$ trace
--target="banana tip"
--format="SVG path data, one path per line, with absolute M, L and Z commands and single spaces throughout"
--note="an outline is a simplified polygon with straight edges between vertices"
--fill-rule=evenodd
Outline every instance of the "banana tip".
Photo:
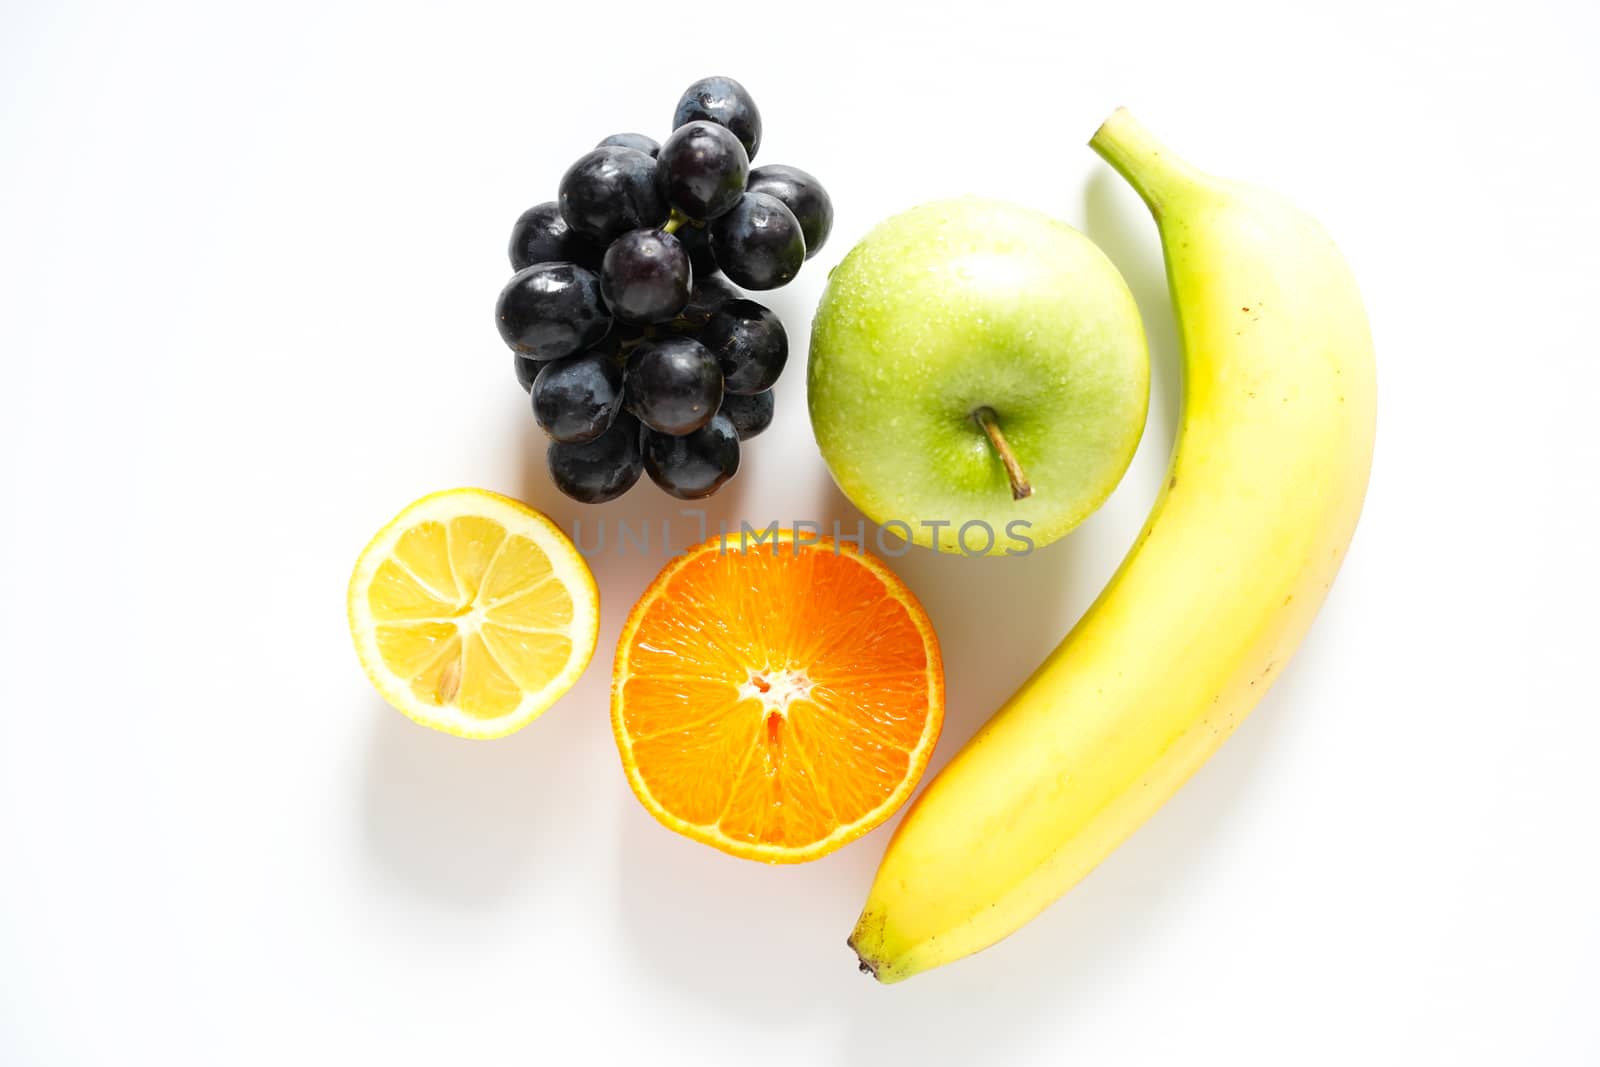
M 853 934 L 847 941 L 847 945 L 856 956 L 859 971 L 870 976 L 880 982 L 884 981 L 880 975 L 878 965 L 864 952 L 857 946 L 857 937 Z
M 845 943 L 857 957 L 858 968 L 861 973 L 870 975 L 877 979 L 877 969 L 873 964 L 860 950 L 856 944 L 856 938 L 853 934 Z

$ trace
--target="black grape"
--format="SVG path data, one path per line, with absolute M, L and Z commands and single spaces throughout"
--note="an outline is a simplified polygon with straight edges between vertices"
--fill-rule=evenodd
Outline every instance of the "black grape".
M 702 275 L 696 270 L 689 303 L 682 314 L 694 323 L 702 324 L 717 310 L 729 301 L 741 298 L 742 293 L 724 278 L 717 274 Z
M 572 229 L 587 238 L 605 245 L 626 231 L 663 224 L 670 213 L 655 182 L 655 161 L 645 153 L 633 148 L 606 146 L 590 151 L 571 166 L 561 181 L 558 200 L 561 215 Z
M 622 402 L 623 372 L 615 358 L 603 349 L 544 364 L 531 389 L 531 402 L 537 422 L 555 441 L 580 442 L 595 439 L 610 428 Z
M 692 267 L 692 273 L 697 285 L 701 280 L 709 278 L 718 271 L 710 245 L 709 227 L 686 222 L 676 230 L 674 235 L 689 254 Z
M 720 412 L 729 418 L 736 430 L 740 441 L 748 440 L 760 434 L 772 423 L 775 410 L 775 393 L 770 389 L 764 392 L 748 395 L 729 393 L 725 395 Z
M 674 129 L 696 120 L 707 120 L 730 129 L 741 142 L 750 160 L 754 160 L 761 141 L 762 125 L 760 113 L 751 95 L 738 81 L 726 76 L 714 76 L 697 80 L 683 93 L 676 108 L 673 123 Z
M 514 354 L 515 374 L 518 382 L 526 392 L 530 391 L 539 371 L 543 365 L 539 362 L 520 355 Z
M 680 126 L 665 140 L 657 160 L 657 181 L 668 204 L 692 220 L 709 220 L 731 209 L 744 191 L 749 172 L 749 162 L 744 147 L 729 129 L 711 122 L 699 120 Z
M 802 229 L 808 260 L 821 249 L 831 230 L 833 219 L 833 205 L 825 189 L 815 177 L 796 167 L 778 164 L 760 167 L 749 174 L 748 191 L 768 193 L 783 202 L 795 216 Z
M 746 192 L 735 207 L 710 224 L 712 251 L 718 267 L 734 282 L 745 289 L 766 290 L 784 285 L 798 273 L 805 259 L 806 249 L 800 225 L 793 213 L 778 199 L 766 193 Z
M 600 141 L 596 147 L 605 147 L 612 146 L 629 148 L 644 152 L 655 159 L 661 146 L 654 139 L 642 134 L 634 133 L 618 133 L 609 136 Z
M 625 369 L 625 401 L 629 409 L 647 426 L 663 434 L 680 435 L 696 430 L 712 418 L 721 403 L 723 392 L 722 376 L 716 358 L 699 342 L 687 336 L 669 336 L 643 341 L 630 350 Z
M 647 428 L 641 433 L 641 449 L 644 467 L 654 482 L 670 495 L 682 499 L 699 499 L 710 495 L 736 474 L 739 464 L 739 440 L 737 431 L 729 416 L 719 413 L 700 428 L 686 435 L 674 436 L 655 432 Z
M 737 299 L 725 303 L 695 336 L 718 359 L 727 393 L 754 394 L 766 391 L 777 381 L 787 360 L 788 348 L 786 332 L 778 316 L 768 308 L 748 299 Z
M 598 272 L 604 249 L 573 232 L 561 216 L 558 204 L 552 200 L 527 209 L 517 220 L 512 230 L 508 251 L 512 268 L 519 271 L 533 264 L 545 262 L 571 262 Z
M 516 273 L 503 289 L 496 305 L 497 326 L 503 339 L 517 354 L 541 361 L 565 358 L 603 339 L 612 323 L 603 306 L 598 278 L 592 272 L 570 263 L 538 263 Z
M 600 276 L 602 294 L 613 315 L 630 323 L 658 323 L 670 321 L 682 311 L 690 298 L 692 273 L 689 255 L 674 236 L 657 229 L 633 230 L 620 236 L 607 248 Z
M 576 443 L 552 442 L 547 449 L 547 466 L 553 482 L 567 496 L 584 503 L 599 503 L 619 497 L 637 482 L 643 469 L 640 447 L 640 428 L 637 419 L 624 412 L 618 414 L 610 429 L 594 440 Z

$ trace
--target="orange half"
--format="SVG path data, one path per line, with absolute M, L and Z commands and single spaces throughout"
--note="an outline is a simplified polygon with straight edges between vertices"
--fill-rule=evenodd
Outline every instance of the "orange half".
M 941 731 L 944 706 L 942 663 L 935 632 L 917 599 L 885 565 L 850 545 L 828 540 L 797 542 L 791 530 L 759 543 L 733 535 L 712 540 L 676 558 L 662 571 L 631 612 L 621 634 L 613 674 L 612 725 L 628 780 L 639 800 L 664 826 L 742 858 L 773 862 L 813 860 L 868 832 L 895 812 L 914 791 Z

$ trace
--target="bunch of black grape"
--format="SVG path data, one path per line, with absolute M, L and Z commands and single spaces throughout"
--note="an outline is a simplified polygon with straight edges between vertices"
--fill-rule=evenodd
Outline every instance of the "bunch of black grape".
M 640 134 L 611 135 L 572 165 L 561 181 L 558 199 L 524 211 L 513 229 L 509 254 L 516 273 L 500 294 L 496 311 L 500 334 L 515 352 L 517 379 L 530 391 L 535 418 L 552 439 L 546 456 L 552 480 L 569 497 L 592 504 L 616 498 L 633 486 L 644 470 L 665 491 L 684 500 L 709 496 L 737 472 L 740 444 L 768 427 L 774 412 L 773 387 L 787 360 L 788 342 L 782 323 L 771 310 L 745 297 L 719 274 L 747 290 L 768 290 L 788 283 L 823 244 L 832 225 L 832 201 L 815 177 L 782 164 L 750 169 L 763 132 L 760 114 L 746 89 L 732 78 L 710 77 L 692 84 L 676 105 L 673 132 L 662 145 Z

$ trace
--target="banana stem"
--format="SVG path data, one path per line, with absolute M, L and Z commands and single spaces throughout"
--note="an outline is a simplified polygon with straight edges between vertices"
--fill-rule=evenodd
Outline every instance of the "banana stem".
M 1120 107 L 1101 125 L 1088 144 L 1126 179 L 1139 194 L 1157 219 L 1161 218 L 1163 208 L 1174 196 L 1201 179 L 1199 172 L 1174 155 L 1125 109 Z
M 1022 500 L 1032 495 L 1033 489 L 1014 453 L 999 427 L 996 414 L 993 409 L 986 406 L 973 411 L 973 417 L 984 430 L 1005 468 L 1009 479 L 1014 500 Z

